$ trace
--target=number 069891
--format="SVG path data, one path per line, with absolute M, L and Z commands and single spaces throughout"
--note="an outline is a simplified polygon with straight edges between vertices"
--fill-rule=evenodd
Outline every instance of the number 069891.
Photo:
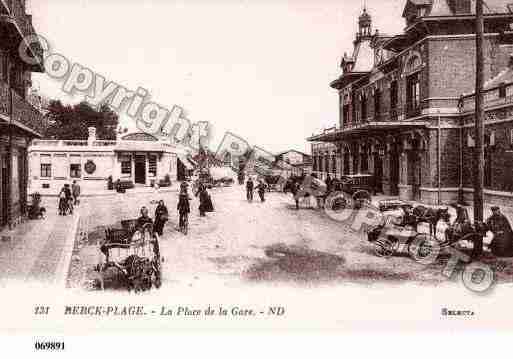
M 65 349 L 65 345 L 64 342 L 35 342 L 34 348 L 38 351 L 61 351 Z

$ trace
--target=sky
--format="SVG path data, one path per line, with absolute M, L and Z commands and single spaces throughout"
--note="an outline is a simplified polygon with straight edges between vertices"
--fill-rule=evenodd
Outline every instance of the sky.
M 192 122 L 209 121 L 214 135 L 210 148 L 215 149 L 226 130 L 239 135 L 249 142 L 273 153 L 293 149 L 310 153 L 310 146 L 306 138 L 338 123 L 338 95 L 328 84 L 340 75 L 340 59 L 344 52 L 351 53 L 358 18 L 365 1 L 321 0 L 245 0 L 192 0 L 186 1 L 164 0 L 27 0 L 36 30 L 49 41 L 52 53 L 58 52 L 74 63 L 83 65 L 106 78 L 135 91 L 139 86 L 148 89 L 152 100 L 171 110 L 174 104 L 183 107 Z M 406 0 L 366 0 L 365 5 L 373 18 L 373 26 L 382 33 L 399 34 L 405 25 L 401 15 Z M 80 96 L 70 97 L 61 90 L 63 83 L 52 79 L 44 74 L 33 74 L 33 85 L 48 97 L 66 102 L 79 102 Z M 119 121 L 131 130 L 136 130 L 135 122 L 123 114 Z

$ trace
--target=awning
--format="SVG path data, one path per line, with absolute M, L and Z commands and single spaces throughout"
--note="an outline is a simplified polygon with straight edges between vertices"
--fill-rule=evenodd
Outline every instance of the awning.
M 307 138 L 307 141 L 329 142 L 333 142 L 346 139 L 350 137 L 358 137 L 362 135 L 367 135 L 371 136 L 382 135 L 382 131 L 390 131 L 405 130 L 426 127 L 427 122 L 423 121 L 399 121 L 377 122 L 371 121 L 373 122 L 367 122 L 337 130 L 324 133 Z
M 193 170 L 194 168 L 194 166 L 190 163 L 185 155 L 177 154 L 177 156 L 181 163 L 189 170 Z

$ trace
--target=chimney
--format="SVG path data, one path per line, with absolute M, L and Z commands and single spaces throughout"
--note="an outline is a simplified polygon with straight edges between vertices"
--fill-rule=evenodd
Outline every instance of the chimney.
M 88 145 L 91 146 L 92 146 L 93 142 L 96 141 L 96 128 L 94 127 L 88 127 Z

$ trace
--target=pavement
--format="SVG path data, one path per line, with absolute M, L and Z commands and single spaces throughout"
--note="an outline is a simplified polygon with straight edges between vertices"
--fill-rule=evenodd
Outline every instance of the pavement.
M 6 229 L 0 232 L 0 283 L 5 284 L 13 281 L 27 283 L 35 282 L 42 284 L 64 286 L 68 271 L 68 267 L 75 238 L 75 233 L 80 216 L 79 211 L 75 211 L 74 215 L 60 216 L 52 208 L 48 202 L 43 204 L 47 209 L 47 213 L 44 219 L 25 221 L 11 230 Z

